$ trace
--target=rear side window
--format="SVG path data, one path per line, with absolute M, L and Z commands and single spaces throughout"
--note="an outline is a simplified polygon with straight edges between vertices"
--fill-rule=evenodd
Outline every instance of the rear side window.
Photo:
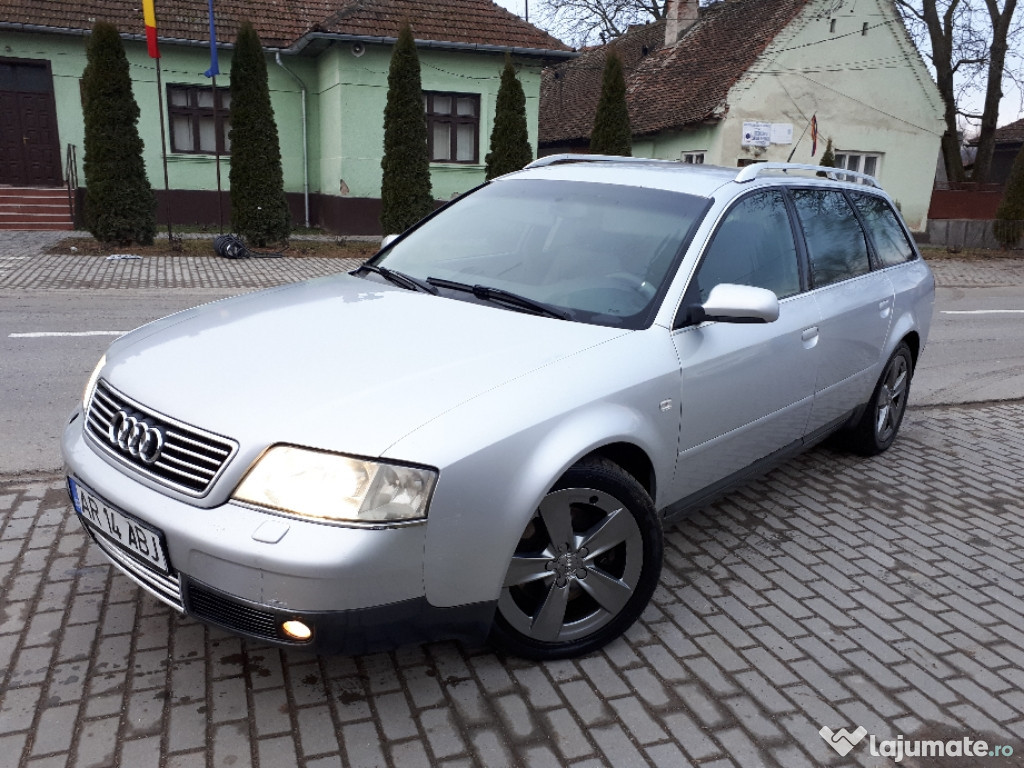
M 783 195 L 779 190 L 769 190 L 747 196 L 731 209 L 716 231 L 696 277 L 701 303 L 707 300 L 710 290 L 721 282 L 753 286 L 772 290 L 780 299 L 800 292 L 800 281 L 797 254 Z
M 815 190 L 794 190 L 793 198 L 806 241 L 810 266 L 812 287 L 821 287 L 864 274 L 871 271 L 867 245 L 863 231 L 843 193 L 835 190 Z
M 882 198 L 873 195 L 853 194 L 854 204 L 861 215 L 865 228 L 872 240 L 881 264 L 886 267 L 906 262 L 915 258 L 915 252 L 889 203 Z

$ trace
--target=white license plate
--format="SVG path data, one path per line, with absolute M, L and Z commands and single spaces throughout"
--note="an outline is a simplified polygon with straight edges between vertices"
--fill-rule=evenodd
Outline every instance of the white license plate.
M 74 479 L 69 478 L 69 488 L 76 511 L 85 525 L 104 536 L 145 563 L 165 573 L 170 573 L 160 532 L 108 504 Z

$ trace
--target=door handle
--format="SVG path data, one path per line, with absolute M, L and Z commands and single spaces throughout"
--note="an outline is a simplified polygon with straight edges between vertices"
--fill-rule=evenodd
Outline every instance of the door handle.
M 811 341 L 817 337 L 819 333 L 819 329 L 815 326 L 804 330 L 801 335 L 801 340 L 805 342 Z

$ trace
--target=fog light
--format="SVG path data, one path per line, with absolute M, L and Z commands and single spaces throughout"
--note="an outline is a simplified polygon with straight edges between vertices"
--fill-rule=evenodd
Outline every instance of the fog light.
M 282 625 L 283 632 L 290 638 L 301 641 L 308 641 L 312 636 L 312 629 L 303 622 L 296 620 L 284 621 Z

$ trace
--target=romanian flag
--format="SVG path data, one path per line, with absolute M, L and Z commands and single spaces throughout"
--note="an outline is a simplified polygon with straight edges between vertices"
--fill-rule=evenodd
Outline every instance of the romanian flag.
M 151 58 L 159 59 L 160 55 L 158 47 L 157 39 L 156 18 L 154 6 L 154 0 L 143 0 L 144 22 L 145 24 L 148 53 Z
M 817 150 L 818 130 L 818 126 L 816 116 L 816 114 L 812 116 L 811 125 L 812 151 L 812 158 L 816 155 Z

